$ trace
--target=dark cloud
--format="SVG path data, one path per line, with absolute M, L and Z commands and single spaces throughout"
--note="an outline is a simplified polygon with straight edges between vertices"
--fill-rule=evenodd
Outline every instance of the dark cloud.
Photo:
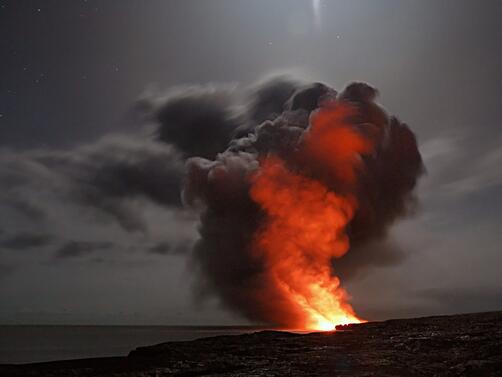
M 0 263 L 0 280 L 6 277 L 11 274 L 14 270 L 14 267 L 6 264 Z
M 60 247 L 55 253 L 55 257 L 64 259 L 71 258 L 75 258 L 85 256 L 94 253 L 95 251 L 99 251 L 109 249 L 113 247 L 113 243 L 104 241 L 69 241 Z
M 123 228 L 129 231 L 138 230 L 147 231 L 142 214 L 135 204 L 139 200 L 149 201 L 167 207 L 181 207 L 180 190 L 184 166 L 179 153 L 174 147 L 158 142 L 146 140 L 140 136 L 109 136 L 94 143 L 69 150 L 39 150 L 25 153 L 5 152 L 0 156 L 0 172 L 2 193 L 0 201 L 25 215 L 34 214 L 40 218 L 42 211 L 48 211 L 52 208 L 39 208 L 32 203 L 33 198 L 45 193 L 57 203 L 66 201 L 76 205 L 83 206 L 88 210 L 92 208 L 115 219 Z M 45 199 L 41 204 L 47 204 Z
M 39 206 L 27 200 L 19 198 L 12 197 L 5 203 L 17 212 L 23 215 L 28 219 L 32 220 L 41 221 L 45 220 L 47 217 L 47 212 Z
M 41 222 L 47 219 L 47 212 L 45 206 L 46 200 L 41 199 L 41 194 L 46 190 L 50 190 L 61 183 L 58 176 L 41 164 L 37 162 L 29 152 L 14 151 L 6 149 L 0 149 L 0 204 L 3 208 L 5 221 L 13 213 L 21 215 L 23 221 L 37 222 Z M 9 223 L 14 223 L 14 219 L 9 218 Z
M 271 77 L 250 88 L 248 92 L 247 99 L 244 103 L 241 109 L 244 115 L 244 123 L 239 127 L 235 133 L 233 143 L 237 140 L 255 132 L 256 127 L 267 121 L 272 121 L 283 115 L 284 111 L 300 111 L 305 116 L 317 107 L 318 101 L 321 97 L 327 95 L 331 89 L 320 83 L 307 84 L 288 75 L 280 75 Z M 298 118 L 298 112 L 295 117 L 290 120 Z
M 498 289 L 492 286 L 469 286 L 465 287 L 438 287 L 421 290 L 413 293 L 414 297 L 421 298 L 428 305 L 432 307 L 434 312 L 447 313 L 452 313 L 479 312 L 495 310 L 499 310 L 502 299 L 502 292 Z
M 216 154 L 224 150 L 231 139 L 234 131 L 239 125 L 239 120 L 234 108 L 234 94 L 232 90 L 224 87 L 206 86 L 208 87 L 191 87 L 177 90 L 169 95 L 156 106 L 154 116 L 159 124 L 157 133 L 160 140 L 175 145 L 186 157 L 199 156 L 207 158 L 214 158 Z
M 68 175 L 71 179 L 72 185 L 72 194 L 85 204 L 99 209 L 111 215 L 127 230 L 147 230 L 140 213 L 130 202 L 134 199 L 144 199 L 168 207 L 177 207 L 181 206 L 180 195 L 180 189 L 183 172 L 183 164 L 178 154 L 173 148 L 152 143 L 136 143 L 126 139 L 121 139 L 102 143 L 91 150 L 85 150 L 81 155 L 73 156 L 69 167 Z
M 175 243 L 166 241 L 162 241 L 148 248 L 148 252 L 151 253 L 161 255 L 177 255 L 186 253 L 190 251 L 191 246 L 191 242 L 179 242 Z
M 51 210 L 50 203 L 33 200 L 42 191 L 53 197 L 56 202 L 66 201 L 85 208 L 86 213 L 92 208 L 115 220 L 126 231 L 148 231 L 142 211 L 137 201 L 146 200 L 165 207 L 177 208 L 181 206 L 180 194 L 184 172 L 184 158 L 191 156 L 214 158 L 217 153 L 224 151 L 238 128 L 242 130 L 253 129 L 257 123 L 265 119 L 273 119 L 282 113 L 289 98 L 289 107 L 296 110 L 302 109 L 304 119 L 306 114 L 304 107 L 310 108 L 327 89 L 320 84 L 306 85 L 287 76 L 271 78 L 239 94 L 235 87 L 219 85 L 179 88 L 170 92 L 167 96 L 146 98 L 140 102 L 157 124 L 157 133 L 161 142 L 150 140 L 140 135 L 119 135 L 109 136 L 92 143 L 67 150 L 40 150 L 21 152 L 2 150 L 0 156 L 0 201 L 24 216 L 34 221 L 43 221 Z M 269 127 L 266 122 L 261 128 L 263 135 L 274 131 L 274 127 Z M 267 143 L 267 137 L 261 137 L 262 142 Z M 277 137 L 285 137 L 279 133 Z
M 407 254 L 394 240 L 387 238 L 377 238 L 368 240 L 364 242 L 354 243 L 350 246 L 350 251 L 340 258 L 333 261 L 333 271 L 341 278 L 342 282 L 346 282 L 358 277 L 376 267 L 385 267 L 397 265 L 404 261 Z
M 391 242 L 386 240 L 386 232 L 395 220 L 411 211 L 415 202 L 413 191 L 418 178 L 424 170 L 414 134 L 406 125 L 391 117 L 374 100 L 378 91 L 365 83 L 353 83 L 337 96 L 336 91 L 319 83 L 291 88 L 290 98 L 273 98 L 274 108 L 283 111 L 254 128 L 249 135 L 233 140 L 227 150 L 219 154 L 214 161 L 197 158 L 189 159 L 187 165 L 187 181 L 184 192 L 184 199 L 189 204 L 203 203 L 200 228 L 201 239 L 195 245 L 192 262 L 198 280 L 197 289 L 199 294 L 218 294 L 226 306 L 255 321 L 288 325 L 288 305 L 272 281 L 267 281 L 266 263 L 256 256 L 256 233 L 266 225 L 266 214 L 250 196 L 251 176 L 258 173 L 263 159 L 273 155 L 283 160 L 294 172 L 317 180 L 334 192 L 348 190 L 343 181 L 337 178 L 337 166 L 324 163 L 315 148 L 309 152 L 302 149 L 303 140 L 309 137 L 311 112 L 329 105 L 334 97 L 341 103 L 347 103 L 357 109 L 356 115 L 347 120 L 359 132 L 375 135 L 376 147 L 371 155 L 361 157 L 363 165 L 359 172 L 360 185 L 349 190 L 357 197 L 359 205 L 355 216 L 347 228 L 352 247 L 344 258 L 333 261 L 334 269 L 349 278 L 370 267 L 394 264 L 401 261 L 405 255 Z
M 154 254 L 165 255 L 171 254 L 173 252 L 173 248 L 171 244 L 168 242 L 162 242 L 148 248 L 149 252 Z
M 312 84 L 305 85 L 297 89 L 290 97 L 285 105 L 285 110 L 293 111 L 302 109 L 308 111 L 309 113 L 317 109 L 322 101 L 337 97 L 336 96 L 337 92 L 328 86 L 321 83 L 314 83 Z
M 273 120 L 284 111 L 285 104 L 295 91 L 302 86 L 301 82 L 287 75 L 279 75 L 281 76 L 271 77 L 250 88 L 249 101 L 247 108 L 247 113 L 250 120 L 255 124 L 259 124 L 267 120 Z
M 8 249 L 13 250 L 23 250 L 27 249 L 43 247 L 49 245 L 53 241 L 53 237 L 49 235 L 45 234 L 31 233 L 20 233 L 0 239 L 0 248 Z

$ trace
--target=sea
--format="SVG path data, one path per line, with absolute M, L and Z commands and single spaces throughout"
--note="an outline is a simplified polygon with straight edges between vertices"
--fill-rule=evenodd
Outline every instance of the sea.
M 258 331 L 264 329 L 259 327 L 239 326 L 43 326 L 21 325 L 0 326 L 0 364 L 20 364 L 86 358 L 118 356 L 125 356 L 132 350 L 138 347 L 152 345 L 170 341 L 181 341 L 220 335 L 234 335 Z

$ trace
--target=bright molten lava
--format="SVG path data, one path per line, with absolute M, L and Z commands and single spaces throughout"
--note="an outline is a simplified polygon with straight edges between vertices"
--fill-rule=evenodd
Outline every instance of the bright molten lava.
M 308 177 L 308 173 L 290 170 L 286 161 L 272 155 L 261 160 L 260 170 L 252 177 L 251 198 L 260 205 L 266 215 L 265 225 L 255 235 L 254 253 L 263 260 L 267 280 L 273 287 L 284 306 L 289 308 L 290 318 L 281 318 L 293 328 L 312 330 L 334 330 L 336 325 L 361 322 L 348 302 L 348 293 L 342 288 L 331 261 L 344 255 L 349 249 L 349 238 L 346 232 L 348 223 L 352 220 L 358 204 L 352 191 L 356 189 L 358 172 L 361 167 L 361 155 L 372 153 L 371 132 L 355 128 L 346 120 L 355 114 L 354 109 L 343 103 L 337 103 L 322 110 L 313 117 L 311 127 L 298 146 L 298 156 L 329 167 L 332 175 L 325 177 L 325 182 Z M 338 184 L 329 186 L 330 179 Z

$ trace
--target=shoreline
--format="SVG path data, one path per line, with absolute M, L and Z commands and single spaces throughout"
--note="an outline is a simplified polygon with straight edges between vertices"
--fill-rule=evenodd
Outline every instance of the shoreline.
M 502 368 L 502 311 L 496 312 L 390 320 L 342 326 L 337 332 L 314 332 L 303 334 L 270 330 L 238 335 L 223 335 L 187 341 L 176 341 L 136 348 L 126 356 L 54 361 L 40 363 L 0 365 L 0 375 L 16 377 L 27 376 L 107 376 L 137 377 L 146 375 L 169 376 L 242 376 L 249 375 L 264 376 L 272 374 L 283 376 L 331 376 L 337 373 L 345 375 L 409 376 L 430 375 L 444 376 L 457 375 L 497 375 Z

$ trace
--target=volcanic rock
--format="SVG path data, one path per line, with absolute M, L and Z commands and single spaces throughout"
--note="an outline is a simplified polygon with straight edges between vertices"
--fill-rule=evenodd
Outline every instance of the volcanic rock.
M 219 336 L 183 342 L 170 342 L 136 349 L 126 357 L 89 359 L 20 365 L 0 365 L 0 376 L 18 377 L 39 376 L 106 376 L 129 377 L 152 376 L 259 376 L 502 376 L 502 312 L 392 320 L 344 326 L 340 326 L 335 332 L 301 334 L 278 331 L 266 331 L 234 336 Z

